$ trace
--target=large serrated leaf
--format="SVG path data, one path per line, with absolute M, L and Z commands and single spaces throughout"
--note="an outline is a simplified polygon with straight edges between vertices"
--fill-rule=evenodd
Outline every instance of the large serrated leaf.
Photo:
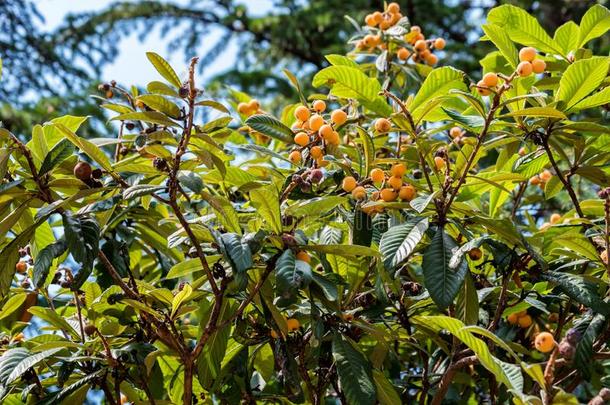
M 354 347 L 348 339 L 338 334 L 335 334 L 332 342 L 332 352 L 335 362 L 341 388 L 349 404 L 354 405 L 369 405 L 375 403 L 377 395 L 374 383 L 371 374 L 372 367 L 364 355 Z
M 82 265 L 81 269 L 75 278 L 71 288 L 79 288 L 86 280 L 92 270 L 94 261 L 98 254 L 99 250 L 100 227 L 96 220 L 92 217 L 88 215 L 83 215 L 75 216 L 67 211 L 62 214 L 65 238 L 67 247 L 74 259 Z
M 372 77 L 368 77 L 363 71 L 356 67 L 344 65 L 330 66 L 320 71 L 314 76 L 312 84 L 315 87 L 327 86 L 331 88 L 331 93 L 337 97 L 357 100 L 368 109 L 383 116 L 389 116 L 392 112 L 392 108 L 379 93 L 381 90 L 381 85 L 377 79 Z
M 4 382 L 5 386 L 11 383 L 22 376 L 28 369 L 34 366 L 44 360 L 47 359 L 65 348 L 61 347 L 43 351 L 35 354 L 30 355 L 24 358 L 16 364 Z
M 589 280 L 581 276 L 553 271 L 542 272 L 541 278 L 556 283 L 564 293 L 578 302 L 590 308 L 594 311 L 607 316 L 610 314 L 610 304 L 603 301 L 598 294 L 596 284 Z
M 278 235 L 282 233 L 282 227 L 279 197 L 277 189 L 273 184 L 268 186 L 259 188 L 250 191 L 250 196 L 251 202 L 270 229 Z
M 290 303 L 296 296 L 298 290 L 309 285 L 312 279 L 312 272 L 309 264 L 300 260 L 297 260 L 292 250 L 285 250 L 276 263 L 276 285 L 275 289 L 276 293 L 280 298 L 282 303 Z
M 486 35 L 493 43 L 508 62 L 513 69 L 516 69 L 516 67 L 519 62 L 517 49 L 507 32 L 497 25 L 491 24 L 483 24 L 482 28 Z
M 589 41 L 605 34 L 610 28 L 610 11 L 605 7 L 600 4 L 596 4 L 589 8 L 583 16 L 581 20 L 578 41 L 578 48 L 582 48 Z
M 249 117 L 244 123 L 254 130 L 263 134 L 279 140 L 286 143 L 293 143 L 293 137 L 294 135 L 292 130 L 274 117 L 266 114 L 257 114 Z
M 66 159 L 73 154 L 74 150 L 74 146 L 69 140 L 65 139 L 55 145 L 49 152 L 45 157 L 40 167 L 38 175 L 41 176 L 49 172 Z
M 147 52 L 146 55 L 149 60 L 153 65 L 160 75 L 177 88 L 181 88 L 181 83 L 179 77 L 169 63 L 162 57 L 156 53 L 152 52 Z
M 62 239 L 59 240 L 46 246 L 45 248 L 40 251 L 35 260 L 33 274 L 33 283 L 39 288 L 43 287 L 49 273 L 49 271 L 54 259 L 63 254 L 67 247 L 65 241 Z
M 562 49 L 546 32 L 535 18 L 521 8 L 510 5 L 503 5 L 493 8 L 488 14 L 487 22 L 498 26 L 508 34 L 513 41 L 527 46 L 531 46 L 547 53 L 554 53 L 562 55 Z
M 563 74 L 560 80 L 558 89 L 555 97 L 556 101 L 561 101 L 565 106 L 565 111 L 569 110 L 600 86 L 607 74 L 610 63 L 610 58 L 604 57 L 591 57 L 593 58 L 579 60 L 570 65 Z
M 602 331 L 606 320 L 604 316 L 599 314 L 597 314 L 587 321 L 579 323 L 575 327 L 580 333 L 581 336 L 577 343 L 574 358 L 574 364 L 578 369 L 584 378 L 588 379 L 591 375 L 591 363 L 593 356 L 593 344 L 594 342 Z
M 440 97 L 445 97 L 449 95 L 451 90 L 457 90 L 466 91 L 465 78 L 464 73 L 451 67 L 443 67 L 435 69 L 429 73 L 412 101 L 409 105 L 411 112 L 416 123 L 423 119 L 427 113 L 431 111 L 429 107 L 432 101 Z
M 252 254 L 248 244 L 243 241 L 239 235 L 232 233 L 225 233 L 220 236 L 223 244 L 223 248 L 226 257 L 234 270 L 239 273 L 242 273 L 249 269 L 253 266 Z
M 379 249 L 382 255 L 384 266 L 389 270 L 396 267 L 410 256 L 428 228 L 428 218 L 414 218 L 402 224 L 391 227 L 383 235 L 380 242 Z
M 453 301 L 459 290 L 462 286 L 466 275 L 468 271 L 468 266 L 465 260 L 461 260 L 456 268 L 450 268 L 450 260 L 458 246 L 451 236 L 445 232 L 443 228 L 439 227 L 424 254 L 422 265 L 424 277 L 424 284 L 434 302 L 441 308 L 447 308 Z
M 180 108 L 176 104 L 160 95 L 148 94 L 146 95 L 142 95 L 137 98 L 137 100 L 143 102 L 147 106 L 154 110 L 168 115 L 173 118 L 179 118 L 181 114 Z

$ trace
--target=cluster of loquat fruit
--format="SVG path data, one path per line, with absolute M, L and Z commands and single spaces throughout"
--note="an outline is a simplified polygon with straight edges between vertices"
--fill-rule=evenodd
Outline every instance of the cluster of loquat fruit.
M 520 62 L 516 69 L 515 74 L 521 77 L 525 77 L 529 76 L 533 73 L 537 74 L 542 73 L 546 70 L 546 65 L 545 61 L 539 58 L 535 49 L 531 47 L 524 47 L 519 52 L 519 58 Z M 505 77 L 504 75 L 492 72 L 488 72 L 483 77 L 476 85 L 477 92 L 482 96 L 487 96 L 495 92 L 501 80 L 508 81 L 512 80 L 512 77 Z
M 297 146 L 289 153 L 289 159 L 293 164 L 298 164 L 309 157 L 316 167 L 325 167 L 329 162 L 323 159 L 326 151 L 340 145 L 340 137 L 337 129 L 346 122 L 348 118 L 347 114 L 344 110 L 340 109 L 333 110 L 325 119 L 326 103 L 322 100 L 317 100 L 312 103 L 311 108 L 303 105 L 299 106 L 295 109 L 294 114 L 296 121 L 293 125 L 293 130 L 298 131 L 294 138 L 294 142 Z M 308 153 L 304 156 L 305 150 Z
M 348 176 L 343 179 L 342 186 L 344 191 L 350 193 L 353 198 L 358 201 L 363 201 L 370 197 L 371 201 L 376 201 L 381 200 L 385 202 L 391 202 L 395 201 L 399 198 L 403 201 L 410 201 L 414 199 L 417 193 L 414 186 L 404 181 L 403 178 L 406 173 L 406 166 L 401 163 L 393 164 L 388 173 L 380 168 L 375 168 L 371 170 L 368 178 L 358 182 L 353 176 Z M 373 206 L 370 211 L 373 212 L 378 212 L 383 209 L 381 206 Z
M 356 43 L 356 50 L 363 51 L 373 52 L 377 49 L 385 50 L 391 48 L 390 50 L 395 51 L 397 57 L 402 61 L 407 61 L 410 59 L 416 62 L 424 62 L 431 66 L 436 65 L 438 58 L 432 51 L 444 49 L 446 44 L 444 38 L 426 39 L 419 26 L 411 26 L 409 32 L 398 37 L 395 35 L 389 35 L 385 31 L 401 22 L 403 17 L 400 11 L 400 7 L 397 3 L 393 2 L 386 7 L 385 12 L 377 11 L 366 16 L 365 23 L 370 33 L 366 35 Z
M 260 103 L 257 99 L 252 99 L 248 102 L 240 102 L 237 107 L 237 111 L 241 114 L 245 115 L 246 116 L 250 116 L 256 114 L 260 112 Z
M 534 186 L 539 186 L 543 191 L 548 180 L 549 182 L 553 176 L 551 172 L 549 170 L 545 169 L 540 173 L 536 175 L 535 175 L 529 179 L 529 183 Z

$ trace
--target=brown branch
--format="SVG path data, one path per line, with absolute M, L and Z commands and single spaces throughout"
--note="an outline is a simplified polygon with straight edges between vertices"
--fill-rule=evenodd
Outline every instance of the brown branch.
M 556 173 L 560 181 L 564 186 L 567 191 L 576 211 L 581 219 L 585 217 L 585 216 L 580 206 L 578 199 L 574 190 L 569 180 L 564 177 L 562 172 L 559 166 L 554 157 L 549 145 L 548 140 L 551 134 L 551 128 L 549 128 L 546 133 L 542 138 L 542 145 L 545 150 L 550 162 Z
M 440 405 L 446 394 L 448 390 L 457 371 L 464 367 L 466 367 L 475 364 L 479 361 L 476 355 L 472 355 L 461 359 L 451 363 L 441 380 L 434 396 L 429 405 Z

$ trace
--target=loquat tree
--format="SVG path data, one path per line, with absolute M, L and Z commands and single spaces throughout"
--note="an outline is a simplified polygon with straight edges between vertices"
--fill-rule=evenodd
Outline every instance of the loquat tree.
M 97 98 L 116 126 L 116 137 L 88 138 L 77 134 L 88 117 L 68 115 L 34 127 L 28 140 L 0 127 L 0 387 L 3 404 L 76 404 L 102 397 L 107 404 L 282 403 L 400 404 L 485 403 L 554 404 L 587 402 L 598 405 L 610 400 L 610 260 L 610 130 L 607 119 L 610 96 L 610 57 L 597 55 L 591 42 L 610 30 L 610 11 L 599 4 L 590 8 L 579 22 L 565 22 L 551 37 L 526 10 L 506 4 L 489 11 L 481 39 L 498 48 L 481 59 L 481 72 L 473 77 L 444 63 L 445 38 L 430 37 L 406 18 L 396 2 L 366 16 L 349 42 L 350 53 L 326 55 L 329 65 L 313 75 L 312 86 L 320 92 L 307 95 L 295 74 L 285 71 L 299 99 L 276 112 L 266 110 L 265 103 L 235 89 L 224 103 L 207 98 L 196 77 L 197 58 L 192 59 L 183 78 L 156 52 L 146 55 L 161 76 L 143 89 L 125 89 L 114 82 L 101 84 Z

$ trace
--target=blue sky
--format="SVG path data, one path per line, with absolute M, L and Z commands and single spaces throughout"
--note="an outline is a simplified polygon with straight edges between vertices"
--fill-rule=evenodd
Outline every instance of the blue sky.
M 130 35 L 121 41 L 119 54 L 113 62 L 105 67 L 101 79 L 106 81 L 114 79 L 122 83 L 144 85 L 150 81 L 158 79 L 158 75 L 152 66 L 146 61 L 145 52 L 154 51 L 167 58 L 174 67 L 181 73 L 179 68 L 185 65 L 186 56 L 181 52 L 175 52 L 169 55 L 167 51 L 167 40 L 162 38 L 159 32 L 155 30 L 141 43 L 136 34 Z M 58 26 L 67 14 L 104 9 L 116 0 L 37 0 L 36 4 L 40 12 L 45 17 L 44 28 L 50 30 Z M 204 79 L 208 78 L 231 67 L 237 56 L 238 49 L 236 42 L 232 42 L 227 45 L 227 50 L 210 66 L 203 73 Z M 245 0 L 243 2 L 252 14 L 268 12 L 272 6 L 272 0 Z M 210 40 L 205 42 L 213 44 L 222 32 L 218 29 L 210 33 Z M 182 4 L 189 2 L 185 0 L 175 0 L 175 3 Z M 201 47 L 201 54 L 205 53 L 205 47 Z M 188 55 L 189 58 L 196 55 Z

